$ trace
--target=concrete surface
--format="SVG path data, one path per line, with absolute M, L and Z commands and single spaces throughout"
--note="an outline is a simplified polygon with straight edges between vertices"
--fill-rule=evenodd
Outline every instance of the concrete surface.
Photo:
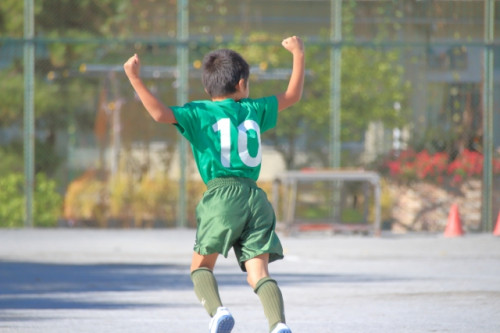
M 489 332 L 500 332 L 500 239 L 486 234 L 450 239 L 437 235 L 385 235 L 379 238 L 356 236 L 326 236 L 319 234 L 303 234 L 295 237 L 281 237 L 287 258 L 270 266 L 272 274 L 278 281 L 284 295 L 288 322 L 294 333 L 333 332 Z M 29 230 L 0 230 L 0 332 L 167 332 L 178 333 L 207 332 L 209 318 L 195 297 L 189 276 L 189 265 L 194 236 L 194 230 Z M 233 333 L 267 333 L 267 324 L 257 297 L 246 284 L 244 274 L 240 272 L 232 255 L 228 259 L 220 258 L 216 272 L 223 301 L 230 309 L 237 321 Z

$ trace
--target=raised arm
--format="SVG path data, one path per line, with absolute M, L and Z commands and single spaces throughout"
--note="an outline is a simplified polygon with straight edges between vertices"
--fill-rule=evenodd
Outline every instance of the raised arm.
M 124 67 L 125 72 L 132 86 L 138 95 L 145 108 L 155 121 L 165 123 L 176 123 L 176 120 L 172 110 L 159 101 L 149 90 L 144 84 L 139 74 L 140 72 L 140 60 L 137 53 L 125 62 Z
M 284 93 L 276 95 L 278 100 L 278 110 L 281 111 L 291 106 L 301 100 L 303 90 L 305 65 L 304 48 L 303 41 L 298 37 L 294 36 L 285 39 L 282 43 L 283 47 L 293 54 L 293 63 L 292 72 L 287 89 Z

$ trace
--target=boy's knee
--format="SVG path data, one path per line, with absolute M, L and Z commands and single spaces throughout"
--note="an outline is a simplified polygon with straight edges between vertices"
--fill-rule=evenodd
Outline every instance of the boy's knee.
M 247 276 L 247 282 L 250 286 L 251 287 L 253 288 L 251 289 L 255 289 L 255 286 L 258 281 L 255 281 L 255 277 L 254 279 L 249 273 Z
M 255 290 L 259 282 L 260 281 L 266 278 L 266 276 L 258 276 L 250 274 L 248 274 L 247 277 L 247 281 L 251 288 Z

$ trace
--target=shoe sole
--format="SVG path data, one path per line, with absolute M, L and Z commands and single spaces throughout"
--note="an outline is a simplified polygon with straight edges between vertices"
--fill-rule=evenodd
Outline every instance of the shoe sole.
M 216 328 L 215 333 L 229 333 L 231 332 L 235 322 L 233 318 L 228 316 L 220 318 L 216 325 L 217 329 Z

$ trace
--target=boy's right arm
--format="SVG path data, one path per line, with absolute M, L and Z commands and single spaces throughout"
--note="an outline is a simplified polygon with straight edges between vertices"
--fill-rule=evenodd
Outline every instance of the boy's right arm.
M 132 86 L 136 92 L 145 108 L 155 121 L 159 122 L 172 124 L 177 123 L 172 109 L 166 106 L 157 99 L 144 84 L 139 75 L 140 71 L 140 62 L 139 58 L 136 54 L 125 62 L 124 67 L 125 72 Z

